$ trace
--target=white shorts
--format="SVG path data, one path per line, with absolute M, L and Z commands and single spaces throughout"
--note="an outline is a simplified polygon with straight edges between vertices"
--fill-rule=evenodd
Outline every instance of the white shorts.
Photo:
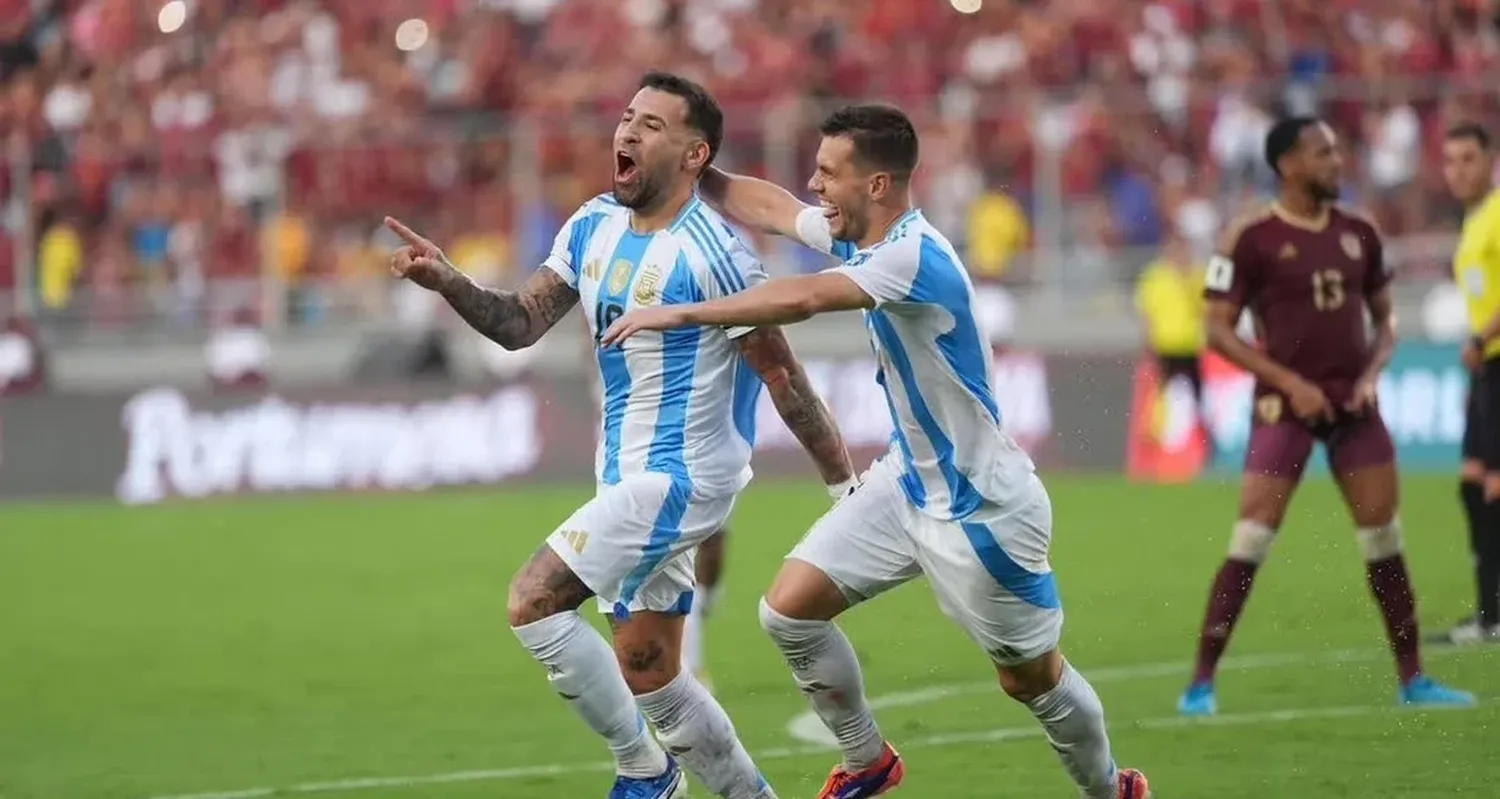
M 549 545 L 588 588 L 597 595 L 600 610 L 624 620 L 631 612 L 648 611 L 686 614 L 691 608 L 695 583 L 694 562 L 696 546 L 719 530 L 731 513 L 735 496 L 706 499 L 693 496 L 689 482 L 659 473 L 643 473 L 625 477 L 618 484 L 601 486 L 593 499 L 578 509 L 546 539 Z
M 1057 647 L 1064 617 L 1048 559 L 1052 521 L 1050 498 L 1035 474 L 1013 504 L 985 509 L 962 522 L 936 520 L 910 503 L 898 482 L 901 468 L 885 457 L 873 465 L 860 487 L 821 518 L 787 557 L 810 563 L 828 575 L 853 603 L 861 602 L 925 574 L 944 613 L 957 622 L 998 665 L 1025 663 Z

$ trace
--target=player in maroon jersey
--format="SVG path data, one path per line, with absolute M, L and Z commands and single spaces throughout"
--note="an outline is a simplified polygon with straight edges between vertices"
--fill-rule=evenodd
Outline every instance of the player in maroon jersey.
M 1371 589 L 1380 607 L 1399 673 L 1401 702 L 1422 705 L 1468 705 L 1474 697 L 1443 686 L 1423 674 L 1414 599 L 1403 555 L 1397 508 L 1398 483 L 1393 444 L 1376 406 L 1376 384 L 1395 347 L 1390 279 L 1379 234 L 1369 221 L 1333 205 L 1339 193 L 1342 165 L 1333 131 L 1316 118 L 1294 118 L 1278 122 L 1267 135 L 1265 156 L 1280 182 L 1278 201 L 1230 229 L 1205 278 L 1210 346 L 1256 377 L 1252 425 L 1242 485 L 1239 520 L 1234 526 L 1228 556 L 1215 579 L 1199 641 L 1196 675 L 1178 705 L 1184 715 L 1209 715 L 1216 712 L 1215 669 L 1248 597 L 1257 569 L 1266 557 L 1316 442 L 1322 441 L 1335 478 L 1355 523 Z M 1236 322 L 1246 309 L 1253 315 L 1262 349 L 1246 343 L 1236 335 Z M 1366 311 L 1374 325 L 1374 336 L 1367 334 Z

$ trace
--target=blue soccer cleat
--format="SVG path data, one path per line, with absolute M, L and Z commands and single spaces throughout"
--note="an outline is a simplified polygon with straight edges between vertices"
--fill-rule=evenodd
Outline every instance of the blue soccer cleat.
M 1447 687 L 1425 675 L 1419 675 L 1400 687 L 1399 699 L 1402 705 L 1422 707 L 1472 707 L 1477 703 L 1473 694 Z
M 1190 685 L 1184 692 L 1178 702 L 1178 710 L 1181 715 L 1192 717 L 1201 717 L 1212 716 L 1217 713 L 1217 702 L 1213 682 L 1197 682 Z
M 676 761 L 669 756 L 667 770 L 661 775 L 651 778 L 634 778 L 618 775 L 607 799 L 685 799 L 688 795 L 688 788 L 685 776 Z

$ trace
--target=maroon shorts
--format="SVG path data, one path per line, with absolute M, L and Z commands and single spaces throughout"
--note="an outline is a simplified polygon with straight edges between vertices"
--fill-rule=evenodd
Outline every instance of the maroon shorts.
M 1358 416 L 1342 414 L 1335 422 L 1309 425 L 1291 416 L 1280 397 L 1264 396 L 1257 399 L 1247 451 L 1245 472 L 1298 480 L 1302 476 L 1316 442 L 1321 441 L 1325 446 L 1329 466 L 1336 476 L 1395 461 L 1395 450 L 1389 432 L 1378 412 Z

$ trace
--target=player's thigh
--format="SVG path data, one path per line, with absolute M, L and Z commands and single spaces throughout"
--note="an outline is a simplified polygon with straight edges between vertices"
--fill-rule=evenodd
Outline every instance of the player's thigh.
M 1373 414 L 1367 417 L 1342 423 L 1330 435 L 1327 445 L 1330 464 L 1341 493 L 1356 525 L 1363 527 L 1384 526 L 1394 518 L 1399 501 L 1399 483 L 1393 442 L 1383 421 L 1378 415 Z
M 1049 497 L 1040 480 L 1034 476 L 1013 503 L 962 522 L 923 521 L 914 532 L 917 557 L 943 612 L 961 626 L 998 667 L 1010 668 L 1034 661 L 1057 648 L 1063 621 L 1063 611 L 1049 556 L 1052 528 L 1052 511 Z
M 1274 420 L 1258 419 L 1252 424 L 1241 488 L 1240 517 L 1263 524 L 1273 529 L 1279 528 L 1312 454 L 1316 438 L 1311 430 L 1296 420 L 1278 418 Z
M 558 613 L 575 610 L 595 594 L 557 554 L 549 545 L 543 544 L 512 578 L 509 586 L 507 607 L 509 624 L 517 628 L 542 620 Z
M 914 512 L 901 489 L 895 467 L 885 459 L 873 465 L 861 486 L 817 520 L 791 552 L 766 595 L 766 602 L 777 612 L 796 619 L 831 619 L 849 607 L 872 598 L 920 575 L 908 529 Z
M 656 472 L 628 476 L 616 484 L 602 487 L 593 499 L 583 505 L 549 536 L 547 544 L 598 597 L 600 608 L 626 618 L 634 610 L 670 611 L 689 601 L 693 584 L 691 551 L 718 528 L 732 506 L 732 498 L 709 501 L 694 498 L 688 481 Z

